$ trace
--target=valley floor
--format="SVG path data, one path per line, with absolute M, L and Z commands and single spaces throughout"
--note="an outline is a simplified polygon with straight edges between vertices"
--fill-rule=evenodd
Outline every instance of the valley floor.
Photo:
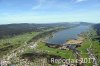
M 75 48 L 80 51 L 80 54 L 79 55 L 74 53 L 73 52 L 72 50 L 66 49 L 68 50 L 63 50 L 56 48 L 51 48 L 47 46 L 44 42 L 41 42 L 45 39 L 43 38 L 41 38 L 36 41 L 35 41 L 28 43 L 26 42 L 31 39 L 36 35 L 39 33 L 33 32 L 32 33 L 18 36 L 16 36 L 13 38 L 0 40 L 1 44 L 0 42 L 0 53 L 1 51 L 0 56 L 1 58 L 0 59 L 2 63 L 7 63 L 10 65 L 8 66 L 15 64 L 13 65 L 20 66 L 34 66 L 32 65 L 37 66 L 37 65 L 44 66 L 62 66 L 63 64 L 63 63 L 58 63 L 60 64 L 54 63 L 50 63 L 51 58 L 55 58 L 70 59 L 78 59 L 76 58 L 77 56 L 75 55 L 78 55 L 79 60 L 81 58 L 85 58 L 85 60 L 90 58 L 94 58 L 92 59 L 95 61 L 89 60 L 85 63 L 84 64 L 83 66 L 89 66 L 96 65 L 94 66 L 98 65 L 99 66 L 100 62 L 99 60 L 100 58 L 100 52 L 99 50 L 100 46 L 100 42 L 94 38 L 96 38 L 99 37 L 94 30 L 91 30 L 91 31 L 83 33 L 82 36 L 85 38 L 82 44 L 81 43 L 81 47 Z M 77 65 L 75 63 L 71 63 L 68 65 L 72 65 L 73 64 L 75 66 Z M 14 46 L 14 48 L 17 47 L 19 48 L 13 49 Z M 10 49 L 7 49 L 7 47 L 9 48 L 10 46 Z M 18 45 L 21 44 L 20 46 Z M 65 64 L 67 63 L 64 63 L 64 65 Z M 80 55 L 80 58 L 79 57 Z

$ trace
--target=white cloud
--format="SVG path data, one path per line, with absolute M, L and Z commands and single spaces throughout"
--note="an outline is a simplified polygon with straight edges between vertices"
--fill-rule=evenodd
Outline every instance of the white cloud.
M 37 5 L 32 7 L 33 10 L 40 8 L 46 0 L 36 0 L 38 1 Z
M 82 2 L 87 0 L 76 0 L 76 3 Z
M 60 7 L 61 5 L 64 5 L 65 6 L 66 2 L 64 3 L 64 2 L 62 4 L 58 2 L 56 2 L 60 0 L 36 0 L 37 1 L 37 5 L 34 6 L 32 7 L 33 10 L 39 9 L 39 8 L 42 8 L 42 7 L 47 7 L 47 6 L 50 7 L 51 6 L 54 5 L 54 6 L 59 6 Z M 74 1 L 75 3 L 80 3 L 80 2 L 83 2 L 88 0 L 71 0 L 71 1 Z M 57 4 L 55 5 L 55 4 Z M 59 5 L 60 5 L 60 6 Z

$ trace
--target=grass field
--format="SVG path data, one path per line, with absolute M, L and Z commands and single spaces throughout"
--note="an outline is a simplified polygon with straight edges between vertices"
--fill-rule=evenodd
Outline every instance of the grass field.
M 45 56 L 45 58 L 50 58 L 50 55 L 52 58 L 55 58 L 55 57 L 61 57 L 61 58 L 65 58 L 65 59 L 75 59 L 75 57 L 74 57 L 73 52 L 71 50 L 61 50 L 56 48 L 51 48 L 45 45 L 45 43 L 41 42 L 38 43 L 37 47 L 35 49 L 33 48 L 33 49 L 31 49 L 29 48 L 24 53 L 22 53 L 22 56 L 23 54 L 33 54 L 33 53 L 39 53 L 39 55 L 43 54 L 43 53 L 46 54 L 47 56 Z M 58 66 L 58 64 L 55 63 L 55 64 L 52 64 L 52 66 Z M 34 58 L 38 59 L 39 58 L 34 56 Z M 42 56 L 39 56 L 40 57 L 42 58 Z M 37 55 L 38 56 L 38 55 Z M 53 56 L 53 57 L 52 56 Z M 33 60 L 34 60 L 34 59 Z
M 71 50 L 62 50 L 55 48 L 51 48 L 45 45 L 45 43 L 40 42 L 38 45 L 37 49 L 41 50 L 47 53 L 48 54 L 60 56 L 63 58 L 69 59 L 67 58 L 74 58 L 70 56 L 74 55 L 73 54 Z
M 22 45 L 26 42 L 28 41 L 37 34 L 39 33 L 36 32 L 32 32 L 30 33 L 26 33 L 21 35 L 15 36 L 11 38 L 1 39 L 0 42 L 0 56 L 1 58 L 3 54 L 4 55 L 9 52 L 9 51 L 14 49 Z
M 80 46 L 82 47 L 76 48 L 81 51 L 81 56 L 84 58 L 89 58 L 88 51 L 87 53 L 87 48 L 92 48 L 93 49 L 93 53 L 95 56 L 96 58 L 98 55 L 98 59 L 100 59 L 100 51 L 99 50 L 100 46 L 100 42 L 94 38 L 99 37 L 96 33 L 96 31 L 95 30 L 91 30 L 88 34 L 88 32 L 83 34 L 83 35 L 85 38 L 85 39 L 82 45 Z M 87 66 L 92 66 L 92 63 L 86 63 Z M 100 63 L 99 61 L 98 63 Z

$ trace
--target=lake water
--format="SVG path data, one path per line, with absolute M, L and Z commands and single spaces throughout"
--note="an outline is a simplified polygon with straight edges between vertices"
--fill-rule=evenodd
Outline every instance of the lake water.
M 90 26 L 77 26 L 79 27 L 75 27 L 73 28 L 67 29 L 57 32 L 52 35 L 52 37 L 49 37 L 46 41 L 47 43 L 54 44 L 63 44 L 68 40 L 73 39 L 77 39 L 79 34 L 88 30 L 89 30 Z

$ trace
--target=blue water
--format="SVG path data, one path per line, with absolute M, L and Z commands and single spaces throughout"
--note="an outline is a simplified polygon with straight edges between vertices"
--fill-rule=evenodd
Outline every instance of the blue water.
M 63 44 L 68 40 L 73 39 L 77 39 L 79 34 L 88 30 L 89 30 L 90 26 L 79 26 L 77 27 L 72 28 L 68 29 L 67 29 L 54 33 L 52 37 L 48 39 L 47 38 L 47 43 L 56 44 Z

